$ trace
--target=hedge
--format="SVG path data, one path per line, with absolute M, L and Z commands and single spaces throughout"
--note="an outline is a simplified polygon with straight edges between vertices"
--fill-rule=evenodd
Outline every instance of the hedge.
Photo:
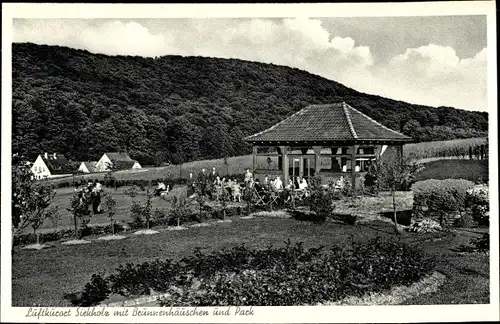
M 328 252 L 322 247 L 304 249 L 301 243 L 293 245 L 288 241 L 285 247 L 276 248 L 271 246 L 263 250 L 250 249 L 242 245 L 209 254 L 202 254 L 198 248 L 193 255 L 177 261 L 170 259 L 134 264 L 130 263 L 120 266 L 115 272 L 104 277 L 94 274 L 83 291 L 64 295 L 75 305 L 80 306 L 96 305 L 113 293 L 128 296 L 148 295 L 152 290 L 158 293 L 167 292 L 170 296 L 159 301 L 162 306 L 243 306 L 266 306 L 313 305 L 324 302 L 337 300 L 350 296 L 361 296 L 367 293 L 384 291 L 396 285 L 408 285 L 418 280 L 435 268 L 435 260 L 424 253 L 421 249 L 399 241 L 382 241 L 376 239 L 366 243 L 354 243 L 350 246 L 333 246 Z
M 412 186 L 414 194 L 414 205 L 423 206 L 427 206 L 429 210 L 449 212 L 464 210 L 466 206 L 466 201 L 467 191 L 473 187 L 474 183 L 470 181 L 461 179 L 450 179 L 440 180 L 430 179 L 424 181 L 418 182 Z

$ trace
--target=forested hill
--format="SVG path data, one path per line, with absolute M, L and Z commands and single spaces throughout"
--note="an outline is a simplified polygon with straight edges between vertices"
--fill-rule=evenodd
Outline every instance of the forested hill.
M 74 160 L 97 160 L 105 151 L 125 151 L 143 164 L 154 164 L 167 159 L 175 163 L 189 160 L 247 154 L 250 148 L 241 140 L 245 136 L 263 130 L 309 104 L 326 103 L 342 100 L 384 124 L 422 141 L 484 136 L 487 132 L 487 114 L 442 107 L 437 108 L 415 105 L 361 93 L 340 84 L 300 70 L 282 66 L 231 59 L 171 56 L 152 58 L 101 55 L 59 46 L 44 46 L 27 43 L 13 45 L 13 151 L 33 157 L 42 152 L 59 152 Z

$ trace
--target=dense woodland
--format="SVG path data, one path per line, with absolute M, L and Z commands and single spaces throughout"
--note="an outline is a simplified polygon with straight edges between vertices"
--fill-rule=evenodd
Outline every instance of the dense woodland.
M 96 160 L 106 151 L 126 151 L 143 165 L 157 165 L 164 161 L 176 163 L 199 159 L 247 154 L 251 150 L 241 139 L 246 136 L 265 129 L 309 104 L 344 101 L 387 126 L 411 136 L 417 141 L 441 140 L 485 136 L 488 129 L 488 113 L 472 112 L 445 107 L 436 108 L 411 104 L 361 93 L 330 80 L 294 68 L 232 59 L 171 56 L 152 58 L 125 56 L 109 56 L 63 47 L 15 43 L 12 48 L 13 114 L 13 129 L 12 138 L 13 152 L 34 158 L 41 152 L 59 152 L 76 161 Z

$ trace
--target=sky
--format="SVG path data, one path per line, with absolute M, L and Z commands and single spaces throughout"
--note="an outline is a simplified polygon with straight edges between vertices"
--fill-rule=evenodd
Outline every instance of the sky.
M 487 111 L 487 38 L 486 15 L 466 16 L 377 17 L 263 18 L 147 19 L 13 19 L 13 41 L 65 46 L 111 55 L 136 55 L 150 57 L 166 55 L 201 56 L 240 59 L 293 67 L 336 81 L 359 91 L 417 104 L 433 106 L 449 106 L 466 110 Z

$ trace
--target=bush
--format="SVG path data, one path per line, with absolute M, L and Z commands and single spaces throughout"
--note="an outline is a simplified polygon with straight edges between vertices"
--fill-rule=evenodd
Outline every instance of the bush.
M 460 228 L 470 228 L 475 226 L 476 224 L 472 215 L 468 213 L 464 213 L 461 217 L 456 220 L 454 226 Z
M 93 274 L 90 282 L 86 284 L 83 292 L 74 294 L 65 294 L 65 298 L 70 300 L 73 305 L 83 306 L 85 307 L 94 306 L 108 297 L 111 291 L 108 285 L 106 280 L 99 275 Z
M 471 209 L 474 220 L 479 224 L 489 226 L 489 188 L 486 186 L 477 186 L 467 191 L 466 196 L 466 206 Z
M 412 232 L 421 233 L 430 233 L 434 232 L 441 231 L 443 230 L 441 226 L 437 221 L 430 219 L 424 219 L 422 220 L 417 222 L 413 222 L 408 229 L 408 231 Z
M 240 305 L 279 306 L 313 304 L 329 301 L 334 301 L 349 296 L 356 296 L 388 289 L 395 285 L 407 285 L 419 279 L 434 268 L 434 259 L 428 257 L 418 248 L 396 241 L 373 240 L 362 244 L 355 243 L 348 247 L 334 247 L 326 252 L 323 247 L 305 249 L 301 243 L 293 245 L 289 242 L 283 247 L 258 250 L 250 249 L 243 245 L 205 255 L 196 249 L 192 256 L 186 257 L 177 262 L 169 259 L 163 261 L 157 260 L 136 265 L 128 264 L 119 267 L 115 273 L 108 276 L 105 280 L 111 292 L 128 296 L 149 294 L 151 290 L 170 293 L 170 297 L 161 300 L 161 306 L 211 306 Z M 95 293 L 96 299 L 101 299 L 104 294 Z M 98 291 L 108 292 L 104 288 Z
M 471 189 L 474 185 L 473 182 L 461 179 L 453 179 L 437 180 L 431 179 L 415 183 L 412 188 L 414 192 L 414 205 L 426 205 L 430 210 L 447 212 L 464 210 L 466 206 L 466 200 L 467 190 Z
M 461 252 L 479 252 L 484 253 L 489 252 L 490 248 L 490 242 L 489 233 L 485 233 L 479 238 L 472 238 L 469 242 L 470 245 L 460 245 L 456 250 L 456 251 Z

